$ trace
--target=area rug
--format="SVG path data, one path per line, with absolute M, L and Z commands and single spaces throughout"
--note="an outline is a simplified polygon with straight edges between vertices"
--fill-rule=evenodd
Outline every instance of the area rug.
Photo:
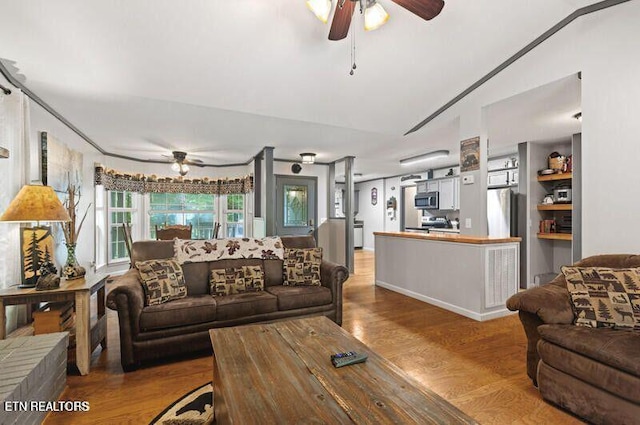
M 193 390 L 174 402 L 155 418 L 151 421 L 150 425 L 158 424 L 159 425 L 206 425 L 214 423 L 213 418 L 212 400 L 213 392 L 211 383 L 208 383 Z

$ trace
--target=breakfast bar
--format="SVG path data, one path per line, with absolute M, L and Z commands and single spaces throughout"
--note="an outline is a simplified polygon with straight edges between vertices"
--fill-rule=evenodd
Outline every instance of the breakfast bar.
M 425 234 L 402 232 L 374 232 L 375 240 L 375 282 L 378 286 L 395 291 L 479 321 L 492 319 L 510 314 L 505 305 L 506 300 L 518 290 L 519 274 L 519 250 L 521 238 L 517 237 L 497 238 L 451 234 Z

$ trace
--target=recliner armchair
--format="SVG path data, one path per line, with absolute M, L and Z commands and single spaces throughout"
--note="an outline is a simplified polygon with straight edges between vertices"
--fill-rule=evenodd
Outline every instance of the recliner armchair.
M 568 410 L 596 424 L 637 424 L 640 417 L 640 363 L 637 358 L 640 351 L 640 332 L 600 328 L 591 328 L 574 325 L 574 314 L 565 278 L 560 274 L 549 283 L 515 294 L 507 300 L 507 308 L 518 313 L 528 340 L 527 355 L 527 374 L 538 387 L 543 398 Z M 640 268 L 640 255 L 622 255 L 599 255 L 586 258 L 573 265 L 579 267 Z

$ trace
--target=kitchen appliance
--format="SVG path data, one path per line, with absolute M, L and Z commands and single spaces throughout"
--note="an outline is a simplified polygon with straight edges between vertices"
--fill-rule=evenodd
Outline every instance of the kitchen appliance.
M 569 187 L 563 186 L 565 187 L 557 187 L 553 192 L 554 199 L 556 203 L 571 203 L 572 201 L 572 189 Z
M 413 228 L 417 228 L 421 227 L 421 219 L 423 210 L 415 208 L 414 203 L 415 196 L 417 192 L 416 190 L 416 186 L 406 186 L 401 188 L 401 200 L 400 204 L 401 208 L 401 229 L 405 230 L 410 227 Z
M 444 216 L 437 216 L 423 215 L 420 219 L 420 224 L 418 227 L 406 226 L 404 230 L 408 232 L 429 233 L 433 229 L 450 229 L 451 224 L 449 220 Z
M 433 210 L 437 210 L 439 207 L 439 192 L 428 192 L 424 193 L 417 193 L 414 199 L 414 204 L 415 208 L 420 209 Z
M 508 188 L 499 188 L 497 189 L 489 189 L 487 193 L 487 211 L 488 229 L 489 237 L 505 237 L 516 236 L 517 229 L 516 220 L 516 204 L 513 192 Z

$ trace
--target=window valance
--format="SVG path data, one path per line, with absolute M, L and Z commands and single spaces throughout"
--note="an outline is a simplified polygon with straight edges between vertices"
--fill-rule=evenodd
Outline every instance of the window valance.
M 141 193 L 178 193 L 201 194 L 215 194 L 220 195 L 249 193 L 253 191 L 253 175 L 248 175 L 243 177 L 233 178 L 210 179 L 206 177 L 189 179 L 181 176 L 177 177 L 159 177 L 155 175 L 131 174 L 107 168 L 101 165 L 95 165 L 95 185 L 102 185 L 106 190 L 127 191 Z

